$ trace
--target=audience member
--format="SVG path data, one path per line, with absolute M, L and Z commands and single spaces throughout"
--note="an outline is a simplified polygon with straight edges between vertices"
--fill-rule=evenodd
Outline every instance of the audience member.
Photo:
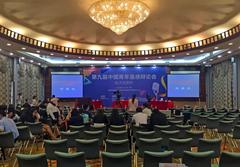
M 58 104 L 58 100 L 57 98 L 53 98 L 48 104 L 46 109 L 48 114 L 52 120 L 53 124 L 57 124 L 59 120 L 60 115 L 60 111 L 57 105 Z
M 7 106 L 3 105 L 1 106 L 0 107 L 0 131 L 8 132 L 12 132 L 13 134 L 13 136 L 15 140 L 16 141 L 19 135 L 19 133 L 15 123 L 12 119 L 6 117 L 6 110 Z
M 35 106 L 35 107 L 39 105 L 37 98 L 37 96 L 35 94 L 32 99 L 32 101 L 31 106 Z
M 79 109 L 74 108 L 71 112 L 69 112 L 66 118 L 66 121 L 68 121 L 68 125 L 78 126 L 83 125 L 84 121 L 82 116 L 81 115 L 81 111 L 77 110 Z
M 11 119 L 15 122 L 19 121 L 20 119 L 20 118 L 16 112 L 16 111 L 13 104 L 9 104 L 8 109 L 7 117 Z
M 31 108 L 31 106 L 28 102 L 28 99 L 25 99 L 25 102 L 22 107 L 25 109 L 26 109 L 29 108 L 27 109 Z
M 135 123 L 138 127 L 140 124 L 147 125 L 148 115 L 142 112 L 142 108 L 140 107 L 139 106 L 136 110 L 137 113 L 133 115 L 132 119 L 133 123 Z
M 118 109 L 113 109 L 109 120 L 110 125 L 124 125 L 124 120 L 122 115 L 120 115 Z
M 143 112 L 144 113 L 148 115 L 148 117 L 150 117 L 152 113 L 152 111 L 149 107 L 148 103 L 144 103 L 143 106 L 144 107 Z
M 153 129 L 154 125 L 166 125 L 168 124 L 167 120 L 166 115 L 161 112 L 160 113 L 158 109 L 154 109 L 152 112 L 151 116 L 150 117 L 150 128 Z
M 95 123 L 99 124 L 103 124 L 107 125 L 108 124 L 108 120 L 106 115 L 104 114 L 104 110 L 103 109 L 99 109 L 96 114 L 93 118 L 93 123 L 97 124 Z

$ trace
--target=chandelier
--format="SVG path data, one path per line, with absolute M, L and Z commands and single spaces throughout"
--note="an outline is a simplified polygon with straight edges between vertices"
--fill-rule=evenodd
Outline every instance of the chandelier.
M 147 5 L 142 2 L 138 0 L 100 0 L 96 2 L 92 4 L 92 5 L 89 9 L 89 16 L 96 22 L 100 24 L 105 27 L 110 29 L 117 34 L 120 35 L 127 31 L 129 29 L 141 23 L 145 20 L 146 20 L 150 13 L 150 11 Z

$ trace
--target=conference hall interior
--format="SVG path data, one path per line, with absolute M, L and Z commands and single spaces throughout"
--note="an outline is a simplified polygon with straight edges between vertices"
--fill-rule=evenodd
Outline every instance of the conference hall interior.
M 240 167 L 240 0 L 74 0 L 0 0 L 0 166 L 5 167 Z

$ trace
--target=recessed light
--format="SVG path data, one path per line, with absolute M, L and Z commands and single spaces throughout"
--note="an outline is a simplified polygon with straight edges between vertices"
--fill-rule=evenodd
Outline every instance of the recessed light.
M 109 60 L 109 58 L 105 58 L 105 60 Z
M 1 47 L 0 50 L 1 51 L 2 51 Z
M 190 53 L 186 53 L 186 55 L 190 55 Z
M 35 61 L 31 60 L 29 61 L 32 63 Z
M 218 49 L 220 48 L 216 46 L 215 48 L 214 46 L 214 49 Z
M 161 59 L 163 57 L 160 56 L 157 58 Z
M 205 50 L 200 50 L 201 53 L 205 52 L 203 51 Z
M 135 58 L 132 58 L 132 60 L 135 60 Z
M 122 60 L 120 57 L 118 60 Z
M 41 65 L 41 63 L 38 63 L 38 65 Z
M 79 56 L 78 58 L 80 59 L 83 58 Z
M 231 51 L 226 52 L 229 54 L 230 54 L 233 52 Z
M 94 65 L 91 65 L 91 67 L 94 67 Z
M 51 53 L 49 54 L 52 56 L 55 54 Z
M 204 64 L 206 64 L 205 60 L 203 63 Z
M 91 58 L 93 60 L 96 58 L 93 58 L 95 57 Z
M 223 56 L 221 55 L 216 56 L 219 58 L 220 58 Z
M 175 57 L 175 55 L 172 55 L 172 57 Z
M 35 52 L 40 53 L 40 51 L 38 50 Z
M 22 60 L 26 59 L 24 58 L 26 57 L 21 57 Z
M 233 45 L 233 43 L 228 43 L 229 46 Z
M 7 46 L 11 46 L 12 44 L 11 43 L 7 43 Z
M 12 56 L 14 54 L 12 52 L 8 54 Z
M 213 59 L 210 59 L 210 61 L 213 61 Z
M 147 60 L 149 58 L 146 57 L 145 59 Z
M 26 50 L 25 46 L 24 48 L 23 46 L 22 50 Z
M 63 56 L 67 58 L 69 56 L 67 55 Z

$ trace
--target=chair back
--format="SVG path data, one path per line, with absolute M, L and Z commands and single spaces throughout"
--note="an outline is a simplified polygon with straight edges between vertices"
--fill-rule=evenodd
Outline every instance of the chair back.
M 161 131 L 163 142 L 162 140 L 162 145 L 166 147 L 170 146 L 169 145 L 169 138 L 175 138 L 179 136 L 180 131 L 179 130 L 171 131 L 167 131 L 163 130 Z
M 153 131 L 154 129 L 155 132 L 157 137 L 161 137 L 161 131 L 164 130 L 170 130 L 171 126 L 172 125 L 154 125 Z
M 0 135 L 0 148 L 4 149 L 7 148 L 14 148 L 14 137 L 12 132 L 1 132 Z
M 177 130 L 181 131 L 180 132 L 179 134 L 179 138 L 185 138 L 186 134 L 186 130 L 191 130 L 192 126 L 190 125 L 176 125 Z
M 103 143 L 103 131 L 84 131 L 84 138 L 87 139 L 99 139 L 98 142 L 100 143 L 98 143 L 100 147 Z
M 18 126 L 17 128 L 19 133 L 18 140 L 21 141 L 27 141 L 31 139 L 30 132 L 30 130 L 28 126 Z
M 83 152 L 85 153 L 85 157 L 87 160 L 91 159 L 95 159 L 99 158 L 99 139 L 90 139 L 84 140 L 80 139 L 76 139 L 77 151 L 78 152 Z
M 203 138 L 204 132 L 205 131 L 186 131 L 186 138 L 192 138 L 193 139 L 191 145 L 193 147 L 197 147 L 199 143 L 199 139 L 202 138 Z
M 46 155 L 44 154 L 27 155 L 24 154 L 16 154 L 16 155 L 18 162 L 18 167 L 48 167 L 48 163 L 46 157 Z
M 143 167 L 159 167 L 159 163 L 172 163 L 172 159 L 173 151 L 156 152 L 145 151 L 144 154 L 144 160 Z
M 148 139 L 140 138 L 139 140 L 139 144 L 138 148 L 139 152 L 139 156 L 142 157 L 144 156 L 144 151 L 159 152 L 161 151 L 162 142 L 162 138 Z
M 63 152 L 68 152 L 67 143 L 67 139 L 62 139 L 64 140 L 44 140 L 45 151 L 47 159 L 52 160 L 56 160 L 57 157 L 56 156 L 54 152 L 56 151 Z
M 217 129 L 218 129 L 218 133 L 231 133 L 234 125 L 233 126 L 233 121 L 219 121 L 219 125 Z
M 136 144 L 138 147 L 139 143 L 139 139 L 141 138 L 148 139 L 152 139 L 156 138 L 155 133 L 154 131 L 145 131 L 147 132 L 141 131 L 137 131 L 136 134 Z
M 115 131 L 125 131 L 126 129 L 126 125 L 110 125 L 110 130 Z
M 56 150 L 55 154 L 57 158 L 57 167 L 86 167 L 85 158 L 84 152 L 69 153 L 57 152 Z
M 131 157 L 131 153 L 129 152 L 117 153 L 113 153 L 103 152 L 102 155 L 102 167 L 130 167 L 132 166 Z
M 94 126 L 90 126 L 88 129 L 88 131 L 102 131 L 103 138 L 104 137 L 106 137 L 106 125 L 92 125 Z
M 84 137 L 84 132 L 86 129 L 84 125 L 80 126 L 74 126 L 70 125 L 69 128 L 69 129 L 71 132 L 78 131 L 79 133 L 79 138 L 83 139 Z
M 235 127 L 234 125 L 233 135 L 233 139 L 240 139 L 240 125 L 236 125 Z
M 106 137 L 110 140 L 123 140 L 128 139 L 128 134 L 126 130 L 122 131 L 115 131 L 109 130 L 108 137 Z
M 132 134 L 135 139 L 136 137 L 136 132 L 138 131 L 145 132 L 149 130 L 144 126 L 140 126 L 142 125 L 138 126 L 134 125 L 132 127 Z
M 206 121 L 206 125 L 207 129 L 216 129 L 218 127 L 220 118 L 212 117 L 208 117 Z
M 42 123 L 38 122 L 36 123 L 32 123 L 26 122 L 28 123 L 25 123 L 29 128 L 32 135 L 36 136 L 41 135 L 43 134 L 42 127 L 43 129 Z
M 200 139 L 199 142 L 198 148 L 198 152 L 213 151 L 214 151 L 214 154 L 212 154 L 212 158 L 216 158 L 220 157 L 221 145 L 221 139 Z
M 169 150 L 173 150 L 174 152 L 173 157 L 176 158 L 182 158 L 183 156 L 184 151 L 191 151 L 191 143 L 193 139 L 192 138 L 180 139 L 170 138 L 169 141 Z
M 79 137 L 79 132 L 78 131 L 75 131 L 71 132 L 63 132 L 59 133 L 61 134 L 61 139 L 67 139 L 67 146 L 68 148 L 72 148 L 76 147 L 76 143 L 75 139 L 78 139 Z
M 239 167 L 240 161 L 240 153 L 226 152 L 222 152 L 220 159 L 219 166 L 220 167 Z
M 212 155 L 214 152 L 215 151 L 199 152 L 193 152 L 185 151 L 183 157 L 183 164 L 184 164 L 189 167 L 211 167 L 211 159 Z
M 117 153 L 125 152 L 129 152 L 130 151 L 129 140 L 125 139 L 126 140 L 106 140 L 106 152 Z

